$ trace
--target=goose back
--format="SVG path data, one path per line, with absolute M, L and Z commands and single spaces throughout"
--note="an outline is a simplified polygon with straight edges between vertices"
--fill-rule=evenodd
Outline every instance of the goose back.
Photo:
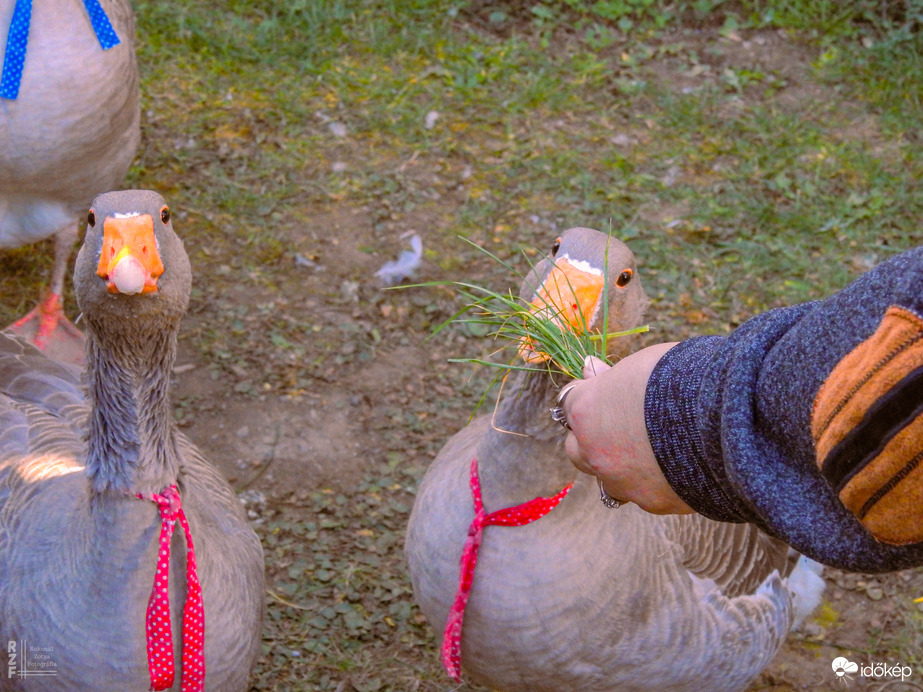
M 120 45 L 102 51 L 82 2 L 67 0 L 44 0 L 33 3 L 27 50 L 18 99 L 0 101 L 0 247 L 14 247 L 46 238 L 66 226 L 76 230 L 75 222 L 97 193 L 120 187 L 137 150 L 140 137 L 140 111 L 139 82 L 135 52 L 135 18 L 128 0 L 101 0 L 101 4 L 120 40 Z M 0 31 L 9 28 L 16 0 L 0 0 Z

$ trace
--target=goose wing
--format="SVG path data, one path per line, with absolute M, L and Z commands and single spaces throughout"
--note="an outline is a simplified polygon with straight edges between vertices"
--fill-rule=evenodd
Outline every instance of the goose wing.
M 682 564 L 693 574 L 700 578 L 713 580 L 723 594 L 729 598 L 754 593 L 773 571 L 778 571 L 781 576 L 786 576 L 791 570 L 788 546 L 775 538 L 769 536 L 751 524 L 739 524 L 713 521 L 696 514 L 669 517 L 668 535 L 682 550 Z
M 27 457 L 55 455 L 70 459 L 77 464 L 82 457 L 84 445 L 83 434 L 88 408 L 81 388 L 78 370 L 48 358 L 28 343 L 14 335 L 0 332 L 0 460 L 21 460 Z

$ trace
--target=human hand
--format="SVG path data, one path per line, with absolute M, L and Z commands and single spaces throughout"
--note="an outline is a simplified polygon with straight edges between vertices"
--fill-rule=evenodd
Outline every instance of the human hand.
M 566 451 L 578 469 L 602 480 L 604 488 L 609 495 L 623 502 L 634 502 L 647 511 L 657 514 L 688 513 L 693 511 L 673 490 L 662 473 L 648 438 L 644 415 L 644 402 L 646 386 L 655 365 L 675 343 L 666 343 L 649 347 L 629 356 L 610 367 L 597 358 L 586 358 L 582 380 L 566 385 L 568 389 L 561 403 L 571 430 L 566 439 Z

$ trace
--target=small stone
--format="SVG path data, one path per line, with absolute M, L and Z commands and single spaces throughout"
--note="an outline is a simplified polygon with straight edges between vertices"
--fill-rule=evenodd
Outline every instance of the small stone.
M 632 138 L 626 134 L 622 133 L 618 133 L 610 138 L 611 143 L 617 146 L 628 146 L 632 144 Z

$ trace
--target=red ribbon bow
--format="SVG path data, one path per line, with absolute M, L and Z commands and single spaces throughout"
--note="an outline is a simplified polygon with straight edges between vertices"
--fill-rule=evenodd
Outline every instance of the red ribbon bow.
M 459 584 L 455 600 L 450 610 L 444 631 L 441 655 L 443 666 L 450 677 L 456 682 L 460 682 L 461 656 L 461 640 L 464 612 L 472 587 L 478 552 L 481 542 L 484 527 L 488 525 L 521 526 L 532 522 L 546 515 L 562 501 L 574 484 L 569 484 L 553 497 L 538 497 L 519 505 L 503 509 L 487 514 L 483 508 L 477 462 L 475 457 L 471 462 L 470 483 L 475 513 L 475 517 L 469 527 L 468 534 L 460 561 Z
M 153 501 L 159 508 L 162 522 L 158 562 L 146 615 L 147 648 L 151 690 L 164 690 L 173 686 L 175 675 L 169 600 L 170 543 L 177 519 L 184 529 L 187 545 L 187 596 L 183 613 L 182 679 L 181 692 L 201 692 L 204 688 L 205 669 L 204 654 L 204 610 L 201 587 L 197 576 L 195 554 L 190 528 L 182 507 L 177 487 L 173 485 L 164 490 L 163 494 L 137 495 L 142 499 Z

